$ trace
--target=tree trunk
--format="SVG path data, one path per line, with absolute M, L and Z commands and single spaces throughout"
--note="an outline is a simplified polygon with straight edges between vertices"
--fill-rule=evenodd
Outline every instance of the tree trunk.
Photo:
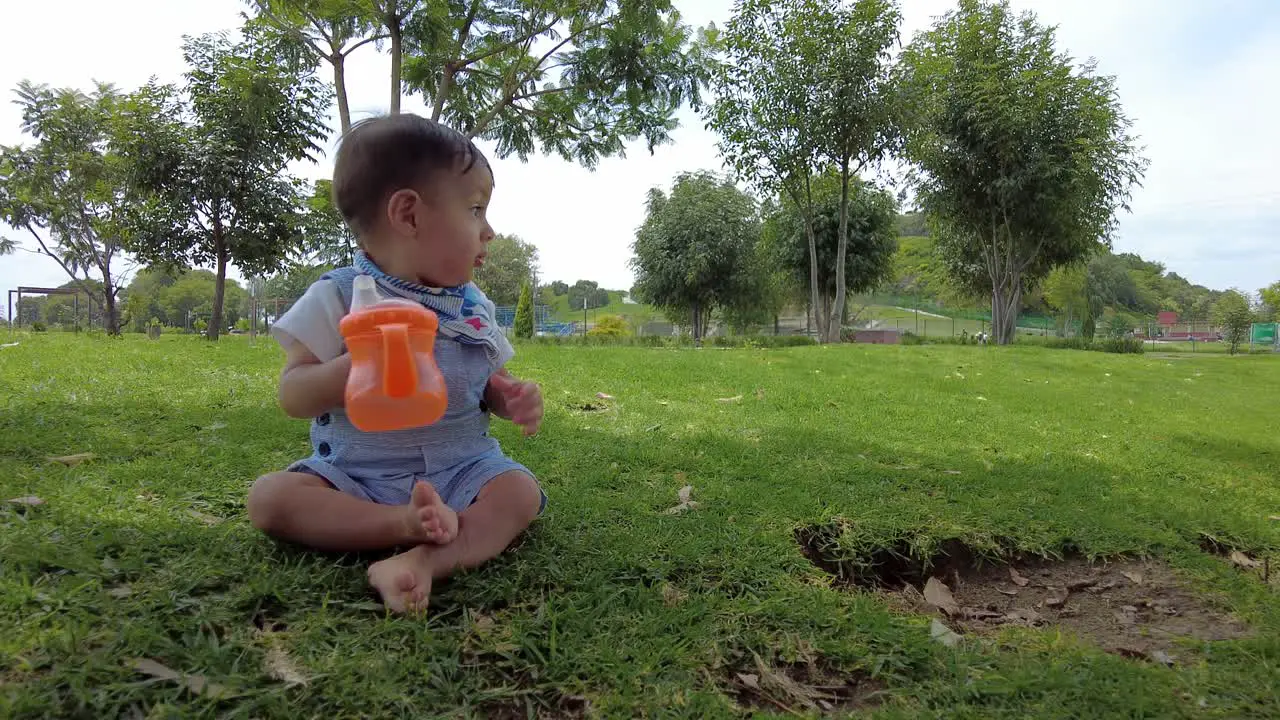
M 338 107 L 341 133 L 345 136 L 351 126 L 350 113 L 345 80 L 345 57 L 341 53 L 335 52 L 329 59 L 333 67 L 334 75 L 334 84 Z
M 691 331 L 695 344 L 700 342 L 702 335 L 700 305 L 695 301 L 692 305 L 691 312 Z
M 108 255 L 108 262 L 100 263 L 100 268 L 103 278 L 102 288 L 103 296 L 103 322 L 104 330 L 110 335 L 120 335 L 119 313 L 116 302 L 116 292 L 115 281 L 110 272 Z M 78 325 L 78 317 L 76 321 Z
M 390 38 L 391 65 L 390 114 L 395 116 L 401 112 L 402 55 L 402 35 L 400 17 L 388 17 L 386 23 Z
M 206 333 L 207 338 L 212 341 L 218 340 L 223 317 L 223 309 L 225 293 L 225 284 L 228 255 L 222 234 L 222 229 L 219 225 L 215 225 L 214 232 L 214 238 L 217 257 L 217 265 L 212 314 Z
M 1016 324 L 1021 297 L 1021 286 L 1020 277 L 1007 275 L 993 283 L 992 304 L 992 332 L 995 342 L 1000 345 L 1007 345 L 1013 341 L 1016 330 Z
M 119 311 L 115 295 L 117 290 L 108 283 L 104 283 L 104 302 L 105 310 L 103 320 L 104 330 L 110 335 L 120 335 L 120 328 Z
M 838 228 L 838 247 L 836 261 L 836 284 L 834 306 L 828 322 L 828 342 L 839 342 L 841 338 L 842 324 L 847 295 L 846 262 L 848 239 L 849 160 L 845 158 L 841 164 L 841 193 Z
M 810 276 L 810 292 L 812 313 L 814 317 L 815 330 L 821 342 L 826 342 L 827 333 L 826 322 L 828 318 L 824 317 L 819 299 L 818 263 L 816 255 L 816 239 L 811 216 L 805 216 L 805 227 L 809 252 Z

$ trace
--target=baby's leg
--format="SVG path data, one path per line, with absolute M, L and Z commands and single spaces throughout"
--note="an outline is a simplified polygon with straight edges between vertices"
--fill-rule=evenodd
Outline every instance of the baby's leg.
M 271 536 L 322 550 L 337 551 L 375 550 L 422 543 L 448 543 L 457 533 L 457 517 L 428 483 L 420 482 L 415 485 L 409 505 L 383 505 L 349 495 L 340 491 L 324 479 L 307 473 L 279 472 L 260 477 L 250 490 L 247 502 L 248 515 L 254 526 Z
M 420 545 L 408 551 L 371 565 L 368 572 L 369 581 L 378 590 L 386 607 L 397 612 L 414 612 L 426 610 L 433 579 L 446 577 L 461 569 L 476 567 L 501 553 L 537 516 L 541 503 L 541 491 L 536 482 L 523 472 L 510 471 L 496 477 L 481 490 L 475 502 L 459 514 L 459 533 L 452 543 L 444 545 Z

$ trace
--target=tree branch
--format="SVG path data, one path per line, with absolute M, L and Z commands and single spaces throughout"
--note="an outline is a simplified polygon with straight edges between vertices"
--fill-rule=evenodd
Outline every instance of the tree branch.
M 24 223 L 24 226 L 28 231 L 36 240 L 44 254 L 53 259 L 67 274 L 70 278 L 92 301 L 96 302 L 95 293 L 91 287 L 72 270 L 68 268 L 64 261 L 57 255 L 51 252 L 41 237 L 29 223 Z
M 459 69 L 514 48 L 550 30 L 563 19 L 557 14 L 550 23 L 539 27 L 523 36 L 512 40 L 497 47 L 473 56 L 458 60 L 455 64 Z
M 341 51 L 339 55 L 346 57 L 360 47 L 366 44 L 389 38 L 389 34 L 378 34 L 363 39 L 352 46 Z
M 310 48 L 320 58 L 328 60 L 329 56 L 308 36 L 291 23 L 285 22 L 272 13 L 265 2 L 254 2 L 260 13 L 270 21 L 278 30 L 292 35 Z
M 458 72 L 466 68 L 469 63 L 447 62 L 442 70 L 441 81 L 432 104 L 432 120 L 439 120 L 446 100 L 452 89 L 454 78 Z M 470 33 L 470 29 L 479 8 L 482 0 L 473 0 L 462 25 L 459 30 L 456 46 L 455 55 L 461 55 L 465 48 L 465 45 Z

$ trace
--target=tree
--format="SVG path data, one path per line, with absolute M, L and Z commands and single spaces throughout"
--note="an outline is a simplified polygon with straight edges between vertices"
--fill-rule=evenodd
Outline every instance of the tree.
M 261 275 L 280 267 L 291 250 L 299 246 L 303 231 L 301 182 L 284 174 L 288 163 L 312 158 L 320 149 L 315 142 L 326 134 L 322 118 L 330 96 L 312 68 L 263 40 L 250 25 L 241 41 L 235 44 L 224 35 L 212 34 L 186 40 L 183 53 L 189 66 L 184 100 L 169 92 L 164 104 L 171 119 L 161 137 L 134 147 L 149 208 L 132 249 L 148 261 L 183 266 L 214 264 L 217 282 L 207 337 L 216 340 L 223 326 L 224 288 L 227 266 L 233 262 L 249 275 Z
M 133 137 L 135 142 L 147 142 L 150 137 L 148 123 L 133 120 L 135 99 L 102 82 L 89 94 L 69 89 L 57 90 L 23 81 L 15 90 L 22 113 L 22 130 L 36 142 L 28 146 L 0 147 L 0 219 L 34 239 L 39 253 L 52 258 L 78 287 L 103 309 L 103 325 L 109 334 L 119 333 L 119 314 L 115 303 L 128 270 L 119 268 L 129 237 L 125 219 L 132 211 L 131 168 L 119 149 L 124 138 Z M 18 243 L 9 238 L 4 247 L 16 250 Z
M 1043 282 L 1043 295 L 1050 306 L 1059 312 L 1065 313 L 1064 330 L 1068 330 L 1073 326 L 1073 318 L 1097 317 L 1091 313 L 1086 287 L 1087 273 L 1085 265 L 1078 264 L 1062 266 L 1050 272 Z
M 645 221 L 637 232 L 631 266 L 637 277 L 636 287 L 641 299 L 664 310 L 673 320 L 682 316 L 690 319 L 694 340 L 702 339 L 713 309 L 742 305 L 749 297 L 750 283 L 743 281 L 751 276 L 749 262 L 760 235 L 760 222 L 756 202 L 728 180 L 707 172 L 680 174 L 668 196 L 658 189 L 650 190 Z
M 825 51 L 818 56 L 823 62 L 820 70 L 826 81 L 826 94 L 814 100 L 819 106 L 820 152 L 837 170 L 840 182 L 834 300 L 829 312 L 827 342 L 840 341 L 846 301 L 851 286 L 846 279 L 846 257 L 849 245 L 850 186 L 864 170 L 877 164 L 896 140 L 899 117 L 899 97 L 891 71 L 891 47 L 897 42 L 900 13 L 894 0 L 855 0 L 852 5 L 834 2 L 818 18 L 824 23 L 810 31 L 824 39 Z M 896 218 L 896 205 L 888 195 L 890 206 Z M 860 215 L 869 217 L 864 207 Z
M 1225 341 L 1229 343 L 1231 355 L 1236 354 L 1240 344 L 1248 340 L 1253 320 L 1248 301 L 1242 293 L 1236 290 L 1229 290 L 1218 299 L 1213 308 L 1213 322 L 1220 327 Z
M 523 160 L 537 150 L 594 168 L 599 158 L 623 154 L 625 142 L 642 137 L 650 149 L 668 141 L 676 110 L 687 101 L 697 104 L 705 72 L 704 41 L 691 42 L 691 32 L 668 0 L 633 2 L 579 2 L 572 0 L 475 0 L 465 3 L 426 2 L 405 25 L 414 51 L 403 60 L 406 89 L 423 94 L 434 120 L 444 121 L 471 137 L 493 141 L 501 158 L 514 154 Z
M 508 306 L 517 304 L 523 284 L 534 282 L 537 270 L 538 258 L 537 248 L 533 244 L 525 242 L 518 237 L 499 234 L 487 245 L 487 256 L 482 267 L 475 270 L 475 282 L 497 306 Z
M 515 333 L 518 338 L 526 339 L 534 337 L 534 311 L 531 284 L 526 280 L 522 285 L 519 295 L 519 300 L 516 308 L 515 319 Z
M 1069 56 L 1055 49 L 1055 30 L 1039 24 L 1031 12 L 1015 16 L 1005 1 L 961 0 L 959 8 L 942 17 L 933 29 L 921 35 L 904 51 L 901 68 L 911 112 L 904 155 L 915 166 L 912 178 L 919 203 L 939 227 L 940 243 L 957 275 L 971 282 L 980 278 L 991 298 L 994 337 L 1000 344 L 1011 342 L 1023 293 L 1058 266 L 1077 261 L 1110 244 L 1118 210 L 1126 210 L 1130 191 L 1147 167 L 1128 131 L 1131 123 L 1120 107 L 1113 77 L 1096 75 L 1092 61 L 1077 67 Z
M 604 307 L 610 303 L 610 297 L 608 291 L 600 288 L 596 281 L 579 280 L 567 289 L 567 301 L 570 310 L 593 309 Z
M 1265 288 L 1259 289 L 1259 296 L 1263 306 L 1260 311 L 1260 315 L 1264 315 L 1263 321 L 1268 321 L 1273 322 L 1280 318 L 1280 280 Z
M 306 199 L 304 212 L 301 217 L 302 249 L 307 260 L 336 267 L 351 265 L 354 261 L 354 254 L 357 244 L 356 239 L 334 203 L 332 191 L 332 181 L 325 179 L 315 180 L 310 197 Z
M 811 184 L 819 161 L 820 136 L 814 101 L 824 84 L 818 58 L 823 48 L 802 33 L 819 7 L 816 0 L 742 0 L 717 43 L 722 55 L 712 77 L 717 99 L 707 113 L 708 125 L 720 135 L 719 150 L 738 177 L 752 184 L 763 196 L 784 195 L 799 209 L 808 241 L 810 309 L 815 313 L 820 337 L 827 338 L 826 317 L 816 313 L 819 305 L 818 260 L 813 226 L 814 204 Z
M 345 76 L 346 60 L 351 53 L 362 46 L 382 39 L 387 36 L 374 31 L 382 21 L 373 4 L 364 0 L 249 0 L 249 4 L 256 10 L 259 21 L 273 28 L 300 46 L 315 63 L 324 62 L 330 65 L 333 73 L 333 85 L 337 100 L 341 133 L 345 135 L 351 127 L 351 122 Z M 392 105 L 398 113 L 399 99 L 397 93 Z M 375 5 L 399 5 L 393 0 L 388 0 Z
M 813 186 L 814 205 L 812 223 L 818 269 L 817 284 L 819 304 L 815 313 L 820 317 L 828 317 L 838 330 L 844 319 L 840 293 L 870 291 L 891 275 L 896 247 L 896 203 L 892 195 L 871 185 L 858 181 L 851 188 L 845 187 L 845 181 L 834 171 L 814 180 Z M 811 271 L 802 209 L 785 200 L 777 217 L 777 231 L 773 253 L 777 263 L 789 273 L 793 282 L 803 286 Z M 840 228 L 842 222 L 845 226 L 845 252 L 841 253 Z
M 555 281 L 549 286 L 553 295 L 556 296 L 560 296 L 567 295 L 569 291 L 569 286 L 564 281 Z

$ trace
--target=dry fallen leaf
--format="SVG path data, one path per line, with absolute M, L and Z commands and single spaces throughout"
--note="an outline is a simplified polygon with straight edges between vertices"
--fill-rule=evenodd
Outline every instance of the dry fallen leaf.
M 944 474 L 953 475 L 961 475 L 963 471 L 955 470 L 943 470 Z
M 1008 596 L 1016 596 L 1020 593 L 1018 589 L 1009 589 L 997 588 L 997 591 L 1002 594 Z
M 1087 589 L 1095 586 L 1098 584 L 1096 579 L 1083 579 L 1081 580 L 1073 581 L 1067 584 L 1067 590 L 1072 591 L 1077 591 Z
M 995 466 L 992 462 L 982 457 L 981 461 L 985 468 L 988 472 L 993 471 Z
M 1280 521 L 1280 515 L 1270 515 L 1272 516 L 1268 516 L 1268 519 L 1272 521 Z
M 1066 597 L 1054 597 L 1052 598 L 1047 598 L 1044 602 L 1047 607 L 1056 608 L 1062 607 L 1065 603 L 1067 599 Z
M 757 400 L 763 400 L 765 397 L 765 390 L 758 388 L 755 392 L 755 396 Z
M 603 400 L 611 400 L 615 399 L 614 396 L 608 394 L 603 392 L 598 392 L 596 395 L 597 398 Z
M 273 644 L 266 654 L 264 663 L 268 676 L 289 686 L 309 684 L 309 678 L 301 672 L 292 658 L 277 644 Z
M 659 405 L 664 407 L 669 406 L 669 402 L 664 400 L 662 401 L 658 401 Z
M 136 671 L 157 679 L 175 681 L 185 686 L 193 693 L 216 699 L 227 697 L 228 693 L 225 687 L 209 682 L 203 675 L 190 675 L 178 672 L 154 660 L 138 658 L 132 661 L 129 665 Z
M 697 508 L 697 502 L 691 500 L 691 495 L 693 488 L 691 485 L 685 485 L 678 492 L 679 504 L 666 510 L 665 514 L 677 514 L 686 510 Z
M 1138 586 L 1143 584 L 1144 576 L 1141 572 L 1131 572 L 1125 571 L 1120 574 Z
M 930 577 L 922 592 L 927 603 L 941 611 L 948 616 L 955 616 L 959 614 L 959 608 L 949 588 L 936 578 Z
M 122 599 L 128 597 L 134 593 L 129 585 L 123 585 L 109 590 L 107 594 L 114 599 Z
M 743 395 L 738 395 L 733 397 L 721 398 L 717 399 L 716 402 L 723 403 L 734 403 L 739 402 L 743 399 Z
M 1173 666 L 1175 658 L 1160 650 L 1156 650 L 1149 654 L 1150 658 L 1155 661 L 1167 666 Z
M 673 607 L 678 605 L 684 601 L 688 596 L 676 586 L 670 583 L 664 583 L 662 590 L 664 604 L 669 607 Z
M 964 618 L 972 620 L 986 620 L 1004 617 L 1004 613 L 994 611 L 983 608 L 963 608 L 960 613 Z
M 931 621 L 930 630 L 930 637 L 948 647 L 954 647 L 962 641 L 962 637 L 935 618 Z
M 46 458 L 51 462 L 55 462 L 70 466 L 75 466 L 93 459 L 97 456 L 93 453 L 89 452 L 81 453 L 63 456 L 53 456 Z
M 1229 556 L 1230 561 L 1235 565 L 1243 569 L 1254 569 L 1261 568 L 1263 563 L 1255 559 L 1251 558 L 1243 552 L 1237 550 L 1231 552 Z
M 35 507 L 36 506 L 43 505 L 46 501 L 36 496 L 23 496 L 21 497 L 17 497 L 7 500 L 8 503 Z
M 754 690 L 758 690 L 760 689 L 758 676 L 754 674 L 742 673 L 736 673 L 739 680 L 744 686 Z
M 472 620 L 475 630 L 482 633 L 490 630 L 495 626 L 496 622 L 492 616 L 472 611 Z
M 1042 621 L 1042 617 L 1035 610 L 1028 608 L 1016 608 L 1005 615 L 1005 622 L 1022 622 L 1033 625 L 1038 624 Z
M 218 517 L 207 514 L 194 509 L 188 509 L 187 513 L 193 518 L 210 527 L 217 525 L 223 522 L 223 518 Z
M 1136 616 L 1130 612 L 1114 612 L 1114 616 L 1121 625 L 1128 626 L 1134 625 L 1136 622 Z
M 1021 575 L 1020 575 L 1016 569 L 1009 567 L 1009 574 L 1012 582 L 1019 587 L 1024 587 L 1028 585 L 1029 581 Z

